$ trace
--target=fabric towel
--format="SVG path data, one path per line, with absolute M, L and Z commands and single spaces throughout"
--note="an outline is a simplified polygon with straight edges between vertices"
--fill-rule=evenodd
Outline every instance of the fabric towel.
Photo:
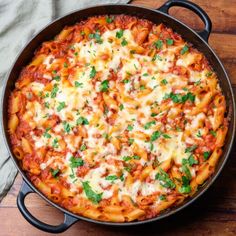
M 112 3 L 127 3 L 129 0 L 56 0 L 0 0 L 0 96 L 1 94 L 3 81 L 16 57 L 17 53 L 23 48 L 26 42 L 42 28 L 53 20 L 70 12 L 77 9 L 93 5 Z M 13 163 L 10 158 L 1 134 L 0 139 L 1 150 L 0 151 L 0 201 L 7 193 L 14 181 L 17 171 Z

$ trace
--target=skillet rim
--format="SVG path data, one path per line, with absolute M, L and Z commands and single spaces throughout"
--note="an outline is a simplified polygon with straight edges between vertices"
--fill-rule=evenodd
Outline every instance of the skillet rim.
M 210 46 L 198 33 L 182 22 L 168 14 L 161 11 L 138 5 L 118 4 L 100 4 L 102 5 L 92 6 L 72 11 L 50 22 L 35 34 L 23 47 L 17 55 L 12 65 L 3 82 L 2 88 L 1 105 L 1 123 L 4 142 L 9 154 L 15 165 L 18 170 L 23 178 L 22 186 L 26 184 L 36 193 L 40 196 L 51 205 L 55 207 L 64 213 L 78 220 L 82 220 L 103 225 L 118 226 L 127 226 L 138 225 L 146 223 L 150 223 L 165 218 L 174 214 L 180 211 L 191 204 L 197 199 L 205 193 L 208 188 L 214 183 L 216 179 L 220 174 L 228 158 L 233 145 L 235 134 L 236 121 L 235 120 L 236 114 L 235 101 L 232 86 L 226 71 L 223 65 L 218 57 Z M 67 210 L 49 199 L 30 182 L 25 173 L 20 167 L 14 155 L 8 142 L 7 135 L 7 129 L 4 124 L 4 119 L 8 115 L 4 114 L 5 109 L 4 103 L 8 107 L 5 101 L 6 97 L 5 95 L 6 93 L 8 81 L 11 79 L 11 75 L 16 64 L 28 46 L 33 41 L 53 24 L 57 22 L 57 23 L 61 22 L 62 28 L 69 24 L 63 24 L 64 18 L 68 17 L 73 14 L 79 14 L 83 11 L 95 8 L 96 10 L 103 7 L 107 8 L 110 7 L 125 7 L 136 10 L 140 10 L 149 11 L 155 14 L 163 15 L 170 19 L 176 23 L 182 25 L 185 29 L 189 31 L 193 34 L 199 39 L 201 44 L 203 43 L 214 56 L 217 62 L 221 68 L 224 74 L 225 78 L 218 77 L 219 81 L 226 79 L 227 84 L 230 90 L 229 91 L 230 102 L 229 109 L 232 109 L 230 116 L 229 124 L 233 125 L 233 129 L 228 131 L 229 133 L 231 132 L 228 143 L 228 147 L 223 153 L 220 159 L 223 159 L 222 163 L 217 164 L 218 169 L 214 173 L 200 189 L 191 197 L 186 199 L 183 203 L 172 208 L 168 209 L 161 214 L 153 218 L 141 221 L 125 222 L 109 222 L 96 220 L 82 216 L 78 215 Z M 129 15 L 136 16 L 135 12 L 125 13 L 125 15 Z M 105 14 L 95 14 L 93 16 L 103 15 Z M 191 42 L 191 39 L 186 41 Z M 173 28 L 174 32 L 177 30 Z M 41 44 L 45 41 L 43 41 L 39 44 Z M 113 14 L 111 13 L 105 13 L 108 14 Z M 222 92 L 225 94 L 225 91 Z M 230 113 L 230 110 L 227 111 Z

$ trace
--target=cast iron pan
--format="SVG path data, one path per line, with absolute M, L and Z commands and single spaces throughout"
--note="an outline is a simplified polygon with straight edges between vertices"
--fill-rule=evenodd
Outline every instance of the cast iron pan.
M 25 47 L 19 54 L 10 71 L 3 87 L 2 106 L 2 129 L 5 142 L 12 159 L 23 178 L 23 183 L 17 198 L 17 204 L 20 211 L 27 221 L 39 229 L 47 232 L 58 233 L 65 231 L 73 224 L 79 220 L 83 220 L 99 224 L 117 226 L 126 226 L 144 224 L 150 222 L 156 221 L 176 213 L 190 204 L 206 191 L 220 173 L 229 155 L 233 142 L 235 131 L 235 103 L 232 88 L 229 79 L 221 62 L 208 44 L 208 38 L 211 32 L 211 21 L 207 14 L 198 6 L 192 2 L 179 0 L 170 0 L 158 9 L 154 10 L 138 6 L 130 5 L 115 5 L 113 4 L 96 6 L 73 12 L 61 18 L 56 20 L 47 26 L 36 35 Z M 123 223 L 103 222 L 76 215 L 62 208 L 48 199 L 38 190 L 34 186 L 28 179 L 23 171 L 20 167 L 12 151 L 7 130 L 7 111 L 9 95 L 12 90 L 22 68 L 29 63 L 33 56 L 34 51 L 40 46 L 42 42 L 52 39 L 56 35 L 67 25 L 72 25 L 88 17 L 98 15 L 103 15 L 105 14 L 124 14 L 131 15 L 150 20 L 156 24 L 163 23 L 177 32 L 182 35 L 184 39 L 191 43 L 206 56 L 219 78 L 221 87 L 226 98 L 227 103 L 228 117 L 230 118 L 229 129 L 226 139 L 222 157 L 221 157 L 214 174 L 200 189 L 193 197 L 188 199 L 181 205 L 168 210 L 164 212 L 160 215 L 154 218 L 143 221 L 127 222 Z M 28 210 L 25 205 L 25 197 L 30 193 L 36 192 L 38 194 L 51 205 L 61 210 L 64 214 L 64 222 L 56 226 L 46 224 L 34 217 Z M 184 24 L 167 14 L 169 9 L 174 6 L 178 6 L 189 9 L 195 13 L 201 18 L 205 25 L 205 29 L 200 32 L 196 32 Z

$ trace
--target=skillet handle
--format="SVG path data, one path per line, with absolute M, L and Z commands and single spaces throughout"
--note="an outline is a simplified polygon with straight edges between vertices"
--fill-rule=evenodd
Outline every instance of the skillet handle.
M 205 28 L 203 31 L 199 32 L 198 33 L 202 39 L 208 42 L 208 39 L 211 32 L 212 27 L 212 23 L 209 17 L 205 11 L 200 7 L 194 3 L 189 1 L 183 0 L 169 0 L 159 8 L 156 10 L 158 10 L 164 13 L 168 14 L 170 8 L 174 6 L 178 6 L 189 9 L 198 15 L 204 23 L 205 24 Z
M 66 230 L 77 221 L 79 220 L 65 213 L 64 214 L 64 222 L 56 226 L 47 224 L 39 220 L 32 215 L 28 210 L 25 205 L 25 198 L 29 193 L 33 193 L 34 192 L 25 181 L 23 181 L 20 192 L 19 193 L 17 197 L 17 206 L 21 213 L 28 222 L 39 229 L 46 232 L 53 233 L 60 233 L 65 231 Z

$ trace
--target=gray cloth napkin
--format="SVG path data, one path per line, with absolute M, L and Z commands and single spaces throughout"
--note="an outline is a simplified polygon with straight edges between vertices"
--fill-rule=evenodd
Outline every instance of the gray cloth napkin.
M 17 54 L 23 47 L 27 41 L 43 27 L 55 18 L 62 16 L 73 10 L 93 5 L 109 3 L 127 3 L 129 0 L 55 0 L 0 0 L 0 94 L 1 96 L 3 82 Z M 14 181 L 17 171 L 13 163 L 10 158 L 1 134 L 0 139 L 1 150 L 0 151 L 0 201 L 7 193 Z

